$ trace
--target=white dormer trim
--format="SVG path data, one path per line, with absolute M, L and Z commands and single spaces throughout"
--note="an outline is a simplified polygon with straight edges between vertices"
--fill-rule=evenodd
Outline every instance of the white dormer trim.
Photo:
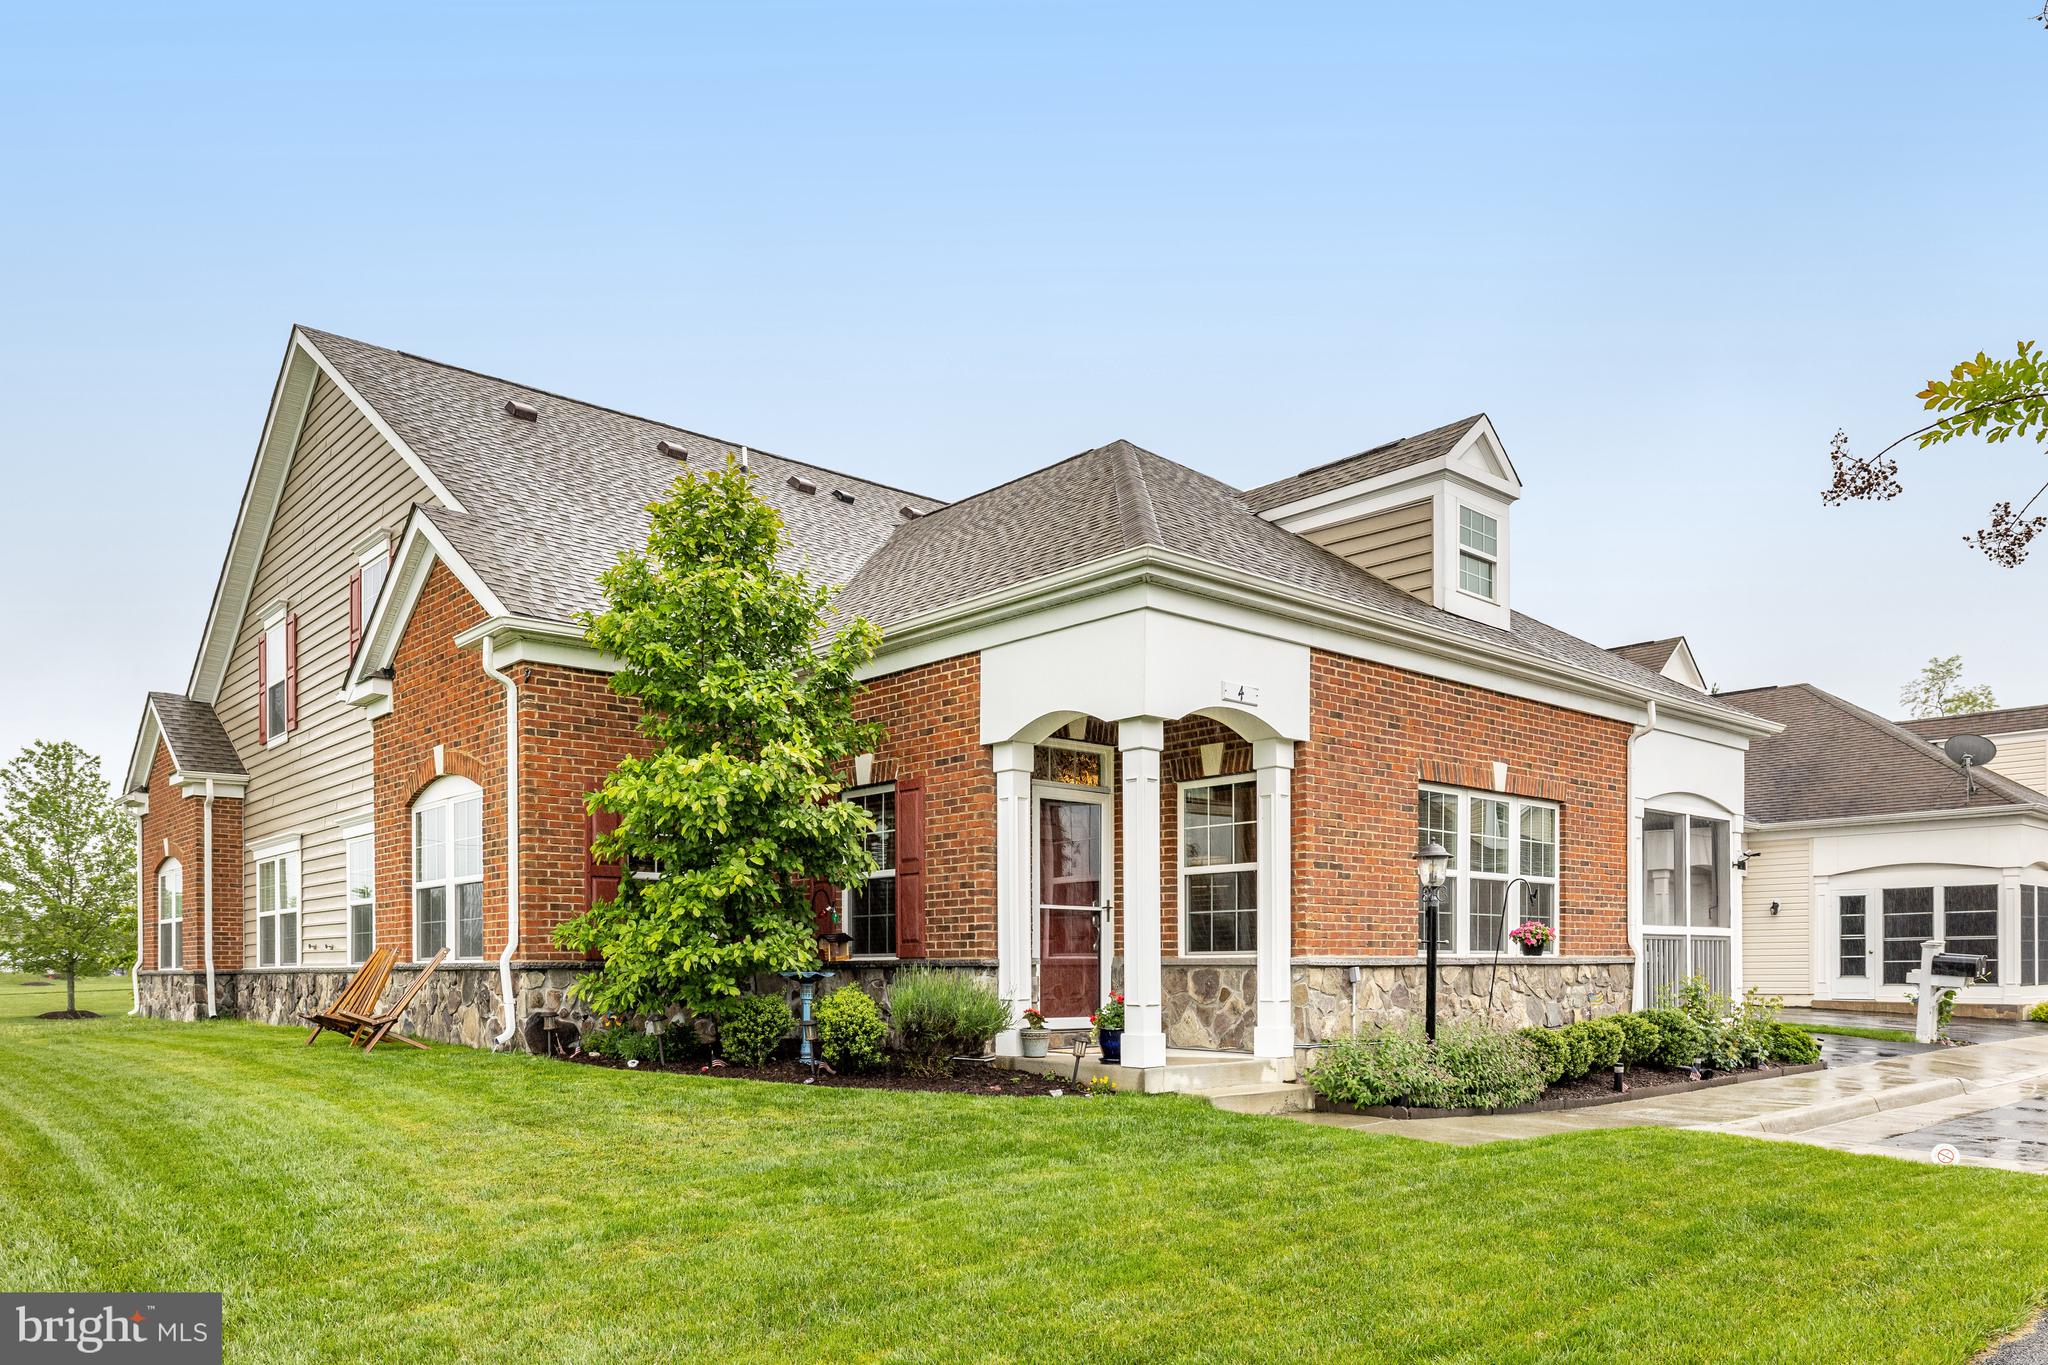
M 1260 515 L 1290 531 L 1303 535 L 1425 500 L 1431 503 L 1432 578 L 1429 602 L 1437 608 L 1505 630 L 1512 625 L 1511 505 L 1521 496 L 1522 484 L 1489 418 L 1479 417 L 1444 455 L 1274 507 Z M 1490 600 L 1460 587 L 1460 508 L 1469 507 L 1495 520 L 1497 531 L 1494 594 Z
M 1686 638 L 1680 637 L 1672 654 L 1661 671 L 1662 676 L 1701 693 L 1709 690 Z

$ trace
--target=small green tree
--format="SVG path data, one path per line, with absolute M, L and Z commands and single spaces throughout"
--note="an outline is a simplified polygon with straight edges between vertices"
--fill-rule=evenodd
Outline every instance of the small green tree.
M 876 727 L 854 720 L 855 671 L 873 655 L 880 632 L 864 619 L 833 624 L 830 588 L 779 562 L 785 548 L 781 518 L 751 488 L 748 475 L 729 463 L 722 471 L 680 476 L 666 500 L 654 505 L 646 552 L 627 552 L 599 580 L 607 608 L 585 620 L 589 642 L 622 661 L 612 687 L 641 704 L 641 727 L 657 744 L 651 756 L 624 760 L 590 799 L 590 809 L 617 815 L 617 829 L 598 840 L 597 855 L 661 875 L 623 877 L 618 896 L 555 930 L 560 947 L 602 953 L 603 965 L 577 983 L 579 996 L 600 1012 L 647 1013 L 675 1003 L 714 1017 L 759 972 L 799 969 L 817 960 L 807 889 L 814 882 L 853 885 L 874 867 L 864 841 L 873 824 L 855 804 L 838 802 L 835 769 L 874 744 Z
M 1922 450 L 1967 437 L 1981 437 L 1990 445 L 2021 437 L 2048 445 L 2048 357 L 2031 341 L 2021 341 L 2011 359 L 1993 360 L 1983 352 L 1952 367 L 1948 380 L 1930 380 L 1917 395 L 1926 410 L 1946 414 L 1935 421 L 1898 438 L 1872 457 L 1853 456 L 1845 432 L 1837 431 L 1831 448 L 1832 483 L 1822 494 L 1824 504 L 1837 505 L 1851 501 L 1891 501 L 1903 491 L 1898 464 L 1890 452 L 1912 439 Z M 2011 568 L 2023 563 L 2033 539 L 2048 527 L 2048 516 L 2033 514 L 2033 507 L 2048 491 L 2047 481 L 2017 509 L 2009 499 L 1994 503 L 1985 526 L 1963 538 L 1996 564 Z
M 1962 656 L 1932 657 L 1918 677 L 1901 689 L 1900 700 L 1912 717 L 1921 718 L 1970 714 L 1997 709 L 1997 701 L 1989 685 L 1961 686 Z
M 72 743 L 37 741 L 0 770 L 0 956 L 21 971 L 63 973 L 67 988 L 67 1010 L 76 1011 L 76 978 L 107 973 L 129 957 L 135 943 L 135 869 L 132 818 L 119 804 L 102 776 L 99 760 Z

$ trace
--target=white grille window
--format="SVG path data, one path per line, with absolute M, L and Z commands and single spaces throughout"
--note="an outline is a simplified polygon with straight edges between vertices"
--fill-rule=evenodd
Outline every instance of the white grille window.
M 1190 954 L 1256 951 L 1258 895 L 1256 778 L 1250 776 L 1181 783 L 1181 858 L 1182 952 Z
M 1497 519 L 1469 507 L 1459 506 L 1459 586 L 1464 591 L 1491 601 L 1496 599 L 1496 582 L 1499 553 Z
M 174 970 L 182 967 L 182 948 L 183 890 L 181 865 L 175 858 L 165 862 L 160 870 L 158 884 L 158 944 L 157 965 L 160 970 Z
M 481 790 L 467 779 L 447 775 L 430 785 L 415 803 L 413 812 L 414 860 L 414 957 L 423 962 L 445 947 L 454 959 L 480 960 L 484 952 Z
M 1501 795 L 1427 786 L 1418 792 L 1418 848 L 1434 840 L 1452 854 L 1439 895 L 1439 950 L 1483 955 L 1515 950 L 1506 935 L 1525 920 L 1541 920 L 1554 930 L 1549 952 L 1557 952 L 1559 876 L 1559 810 L 1554 804 Z M 1426 932 L 1418 918 L 1418 943 L 1423 943 Z
M 300 875 L 298 850 L 295 847 L 257 856 L 258 966 L 295 966 L 299 959 L 299 915 Z
M 894 957 L 896 950 L 896 819 L 894 787 L 851 793 L 845 798 L 861 807 L 874 822 L 874 828 L 867 838 L 867 847 L 877 866 L 862 887 L 848 889 L 843 896 L 846 927 L 852 939 L 849 952 L 855 957 Z

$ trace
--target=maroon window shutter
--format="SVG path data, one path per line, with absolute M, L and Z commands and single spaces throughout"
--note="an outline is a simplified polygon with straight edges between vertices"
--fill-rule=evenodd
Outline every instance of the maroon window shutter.
M 298 720 L 298 661 L 296 612 L 286 617 L 285 626 L 285 713 L 285 730 L 288 734 L 297 728 Z
M 358 566 L 351 571 L 349 582 L 349 653 L 352 661 L 360 642 L 363 622 L 362 568 Z
M 622 874 L 621 864 L 613 862 L 600 862 L 595 850 L 597 841 L 615 830 L 621 821 L 615 812 L 595 811 L 586 816 L 586 888 L 585 909 L 589 910 L 598 904 L 615 900 L 619 893 Z
M 258 636 L 258 681 L 259 743 L 267 743 L 269 736 L 267 729 L 268 719 L 267 693 L 268 685 L 268 657 L 267 642 L 268 634 L 266 630 Z
M 896 821 L 896 948 L 899 959 L 921 959 L 925 957 L 925 880 L 924 857 L 925 836 L 924 799 L 921 778 L 899 778 L 895 795 Z

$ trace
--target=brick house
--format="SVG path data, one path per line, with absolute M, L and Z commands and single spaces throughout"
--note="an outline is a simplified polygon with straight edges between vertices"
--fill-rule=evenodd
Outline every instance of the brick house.
M 746 451 L 757 489 L 785 518 L 793 555 L 886 633 L 861 702 L 888 737 L 847 774 L 848 792 L 878 819 L 879 873 L 815 905 L 821 931 L 848 935 L 846 972 L 880 992 L 904 960 L 984 972 L 1016 1006 L 1079 1022 L 1113 985 L 1129 997 L 1126 1061 L 1159 1066 L 1168 1046 L 1241 1051 L 1288 1066 L 1298 1048 L 1409 1010 L 1421 993 L 1413 849 L 1433 837 L 1455 852 L 1440 939 L 1447 1010 L 1551 1021 L 1625 1007 L 1637 997 L 1644 810 L 1675 803 L 1720 829 L 1693 874 L 1738 897 L 1743 751 L 1776 727 L 1658 671 L 1512 611 L 1510 519 L 1522 485 L 1490 422 L 1478 415 L 1245 492 L 1120 440 L 949 505 L 796 460 Z M 328 333 L 293 330 L 192 674 L 183 692 L 150 695 L 128 776 L 140 832 L 137 1007 L 182 1018 L 230 1012 L 282 1023 L 383 942 L 411 963 L 450 949 L 412 1024 L 426 1037 L 504 1046 L 588 966 L 550 938 L 619 875 L 592 860 L 583 796 L 642 738 L 575 620 L 598 603 L 596 575 L 647 530 L 646 508 L 680 474 L 724 460 L 736 445 Z M 1687 966 L 1737 986 L 1740 943 L 1710 927 L 1682 941 Z M 1558 941 L 1534 958 L 1504 943 L 1523 918 L 1547 920 Z

